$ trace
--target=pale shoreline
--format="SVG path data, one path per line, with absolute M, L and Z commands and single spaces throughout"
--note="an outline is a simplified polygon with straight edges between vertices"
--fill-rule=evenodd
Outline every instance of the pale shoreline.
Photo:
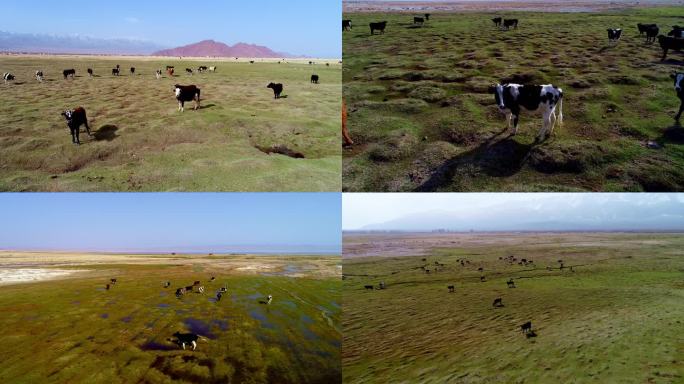
M 75 58 L 82 59 L 113 60 L 111 61 L 122 60 L 153 61 L 165 61 L 169 62 L 176 61 L 184 61 L 230 63 L 244 63 L 252 61 L 256 63 L 273 63 L 282 62 L 287 63 L 308 64 L 309 62 L 334 64 L 339 62 L 342 58 L 257 58 L 239 57 L 236 61 L 234 57 L 184 57 L 180 58 L 176 56 L 158 56 L 136 55 L 119 55 L 97 54 L 61 54 L 37 53 L 0 52 L 0 57 L 9 57 L 32 58 L 36 59 L 40 58 L 71 59 Z
M 381 12 L 390 13 L 443 12 L 491 12 L 514 11 L 543 12 L 592 12 L 611 11 L 638 8 L 669 6 L 684 6 L 684 1 L 680 0 L 674 1 L 670 0 L 632 1 L 618 0 L 601 2 L 585 0 L 576 0 L 564 1 L 560 0 L 550 1 L 538 0 L 486 1 L 480 0 L 466 1 L 350 1 L 344 0 L 343 5 L 343 13 L 377 13 Z

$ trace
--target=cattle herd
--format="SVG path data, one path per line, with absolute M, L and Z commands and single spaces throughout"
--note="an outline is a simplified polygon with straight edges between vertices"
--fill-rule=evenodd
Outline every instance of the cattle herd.
M 185 344 L 192 345 L 193 352 L 197 348 L 196 341 L 203 338 L 202 336 L 192 333 L 181 334 L 177 332 L 173 335 L 177 339 L 166 339 L 169 341 L 173 341 L 180 347 L 185 350 Z M 174 295 L 180 300 L 185 295 L 192 293 L 203 294 L 205 290 L 200 281 L 194 281 L 193 284 L 188 286 L 177 288 Z M 225 284 L 217 290 L 214 302 L 218 303 L 226 292 L 227 294 L 227 286 Z M 110 291 L 117 283 L 117 278 L 111 278 L 108 283 L 105 284 L 105 290 Z M 260 304 L 270 305 L 273 300 L 273 296 L 269 294 L 264 300 L 259 301 Z M 166 281 L 162 283 L 164 289 L 171 287 L 171 281 Z M 209 282 L 214 282 L 216 277 L 212 276 Z
M 76 145 L 80 145 L 80 140 L 79 135 L 81 126 L 85 125 L 87 134 L 91 136 L 85 109 L 81 106 L 61 112 L 61 115 L 65 118 L 72 137 L 72 143 Z M 186 85 L 175 84 L 173 89 L 178 105 L 178 111 L 184 112 L 184 106 L 185 102 L 194 101 L 194 110 L 200 109 L 200 89 L 195 85 Z M 284 88 L 283 84 L 270 82 L 267 87 L 273 90 L 275 99 L 280 99 Z M 61 71 L 65 80 L 76 78 L 76 70 L 72 68 Z M 196 69 L 198 73 L 209 72 L 217 72 L 217 66 L 200 66 Z M 6 71 L 2 77 L 5 83 L 16 80 L 15 75 Z M 36 80 L 41 83 L 46 79 L 43 70 L 37 70 L 35 73 Z M 121 75 L 121 68 L 118 64 L 111 70 L 112 76 L 117 77 Z M 312 74 L 310 80 L 311 84 L 319 84 L 319 76 L 316 74 Z M 166 73 L 173 78 L 175 66 L 166 66 Z M 158 68 L 155 72 L 155 78 L 158 80 L 162 78 L 162 70 Z M 87 68 L 87 73 L 91 79 L 94 75 L 94 70 L 91 68 Z M 130 67 L 129 71 L 132 77 L 136 75 L 136 67 Z M 191 76 L 195 73 L 192 68 L 186 68 L 186 73 Z M 312 61 L 308 64 L 314 64 Z
M 505 115 L 509 129 L 513 126 L 512 136 L 516 134 L 521 109 L 532 111 L 541 111 L 543 116 L 542 127 L 537 136 L 537 142 L 552 134 L 557 120 L 560 126 L 563 122 L 562 106 L 563 102 L 563 93 L 562 89 L 552 84 L 539 85 L 506 83 L 508 84 L 497 84 L 489 88 L 489 92 L 494 94 L 496 104 L 501 112 Z M 640 35 L 645 35 L 647 44 L 658 41 L 663 53 L 661 61 L 665 60 L 670 50 L 680 51 L 684 49 L 684 27 L 675 25 L 667 35 L 659 34 L 660 28 L 655 24 L 639 24 L 636 25 Z M 675 82 L 675 91 L 681 102 L 680 109 L 675 118 L 678 122 L 684 110 L 684 73 L 675 73 L 671 75 Z M 501 16 L 491 19 L 497 28 L 504 30 L 518 29 L 519 19 L 506 19 Z M 617 44 L 622 35 L 622 28 L 607 28 L 609 44 Z M 387 21 L 370 22 L 370 34 L 374 36 L 376 31 L 383 35 L 387 27 Z M 353 142 L 346 131 L 346 110 L 343 106 L 343 139 L 345 145 L 351 145 Z M 424 17 L 414 16 L 412 23 L 421 25 L 430 18 L 428 13 Z M 342 20 L 342 31 L 348 31 L 352 30 L 352 20 Z
M 422 258 L 422 265 L 414 267 L 409 270 L 422 270 L 427 274 L 448 271 L 448 265 L 437 261 L 432 264 L 428 264 L 426 258 Z M 538 269 L 533 261 L 525 258 L 519 259 L 513 255 L 509 255 L 505 257 L 499 257 L 499 261 L 504 264 L 510 266 L 515 265 L 532 267 L 534 271 Z M 546 266 L 545 270 L 550 271 L 556 270 L 562 272 L 567 269 L 571 273 L 575 272 L 573 266 L 566 267 L 563 260 L 558 260 L 558 267 L 550 266 Z M 520 326 L 524 335 L 529 338 L 536 337 L 536 333 L 532 329 L 532 324 L 530 320 Z M 383 290 L 388 287 L 383 280 L 376 286 L 371 284 L 365 285 L 363 289 L 372 291 L 377 290 Z M 471 265 L 471 261 L 466 258 L 459 258 L 455 262 L 463 268 L 469 269 Z M 492 308 L 504 308 L 503 297 L 496 297 L 492 303 Z M 476 269 L 479 274 L 479 281 L 483 283 L 487 282 L 484 268 L 480 266 Z M 516 284 L 513 278 L 509 278 L 506 282 L 507 288 L 511 289 L 516 288 Z M 456 285 L 447 285 L 448 293 L 456 293 Z M 393 276 L 401 271 L 393 271 Z M 684 74 L 680 74 L 681 78 L 684 79 Z M 346 276 L 342 275 L 343 280 L 346 280 Z

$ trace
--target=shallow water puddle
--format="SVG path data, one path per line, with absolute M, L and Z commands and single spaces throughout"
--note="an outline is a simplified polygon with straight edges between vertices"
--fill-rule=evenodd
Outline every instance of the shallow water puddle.
M 205 321 L 193 318 L 185 318 L 184 322 L 189 331 L 196 334 L 204 336 L 210 339 L 214 339 L 217 337 L 211 333 L 211 325 L 206 322 Z
M 259 309 L 254 309 L 249 311 L 249 313 L 251 317 L 259 322 L 262 328 L 275 329 L 275 328 L 274 324 L 269 321 L 264 313 Z

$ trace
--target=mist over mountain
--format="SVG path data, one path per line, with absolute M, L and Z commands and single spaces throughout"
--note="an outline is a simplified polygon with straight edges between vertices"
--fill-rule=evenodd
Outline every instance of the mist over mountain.
M 561 199 L 541 199 L 531 205 L 520 206 L 510 203 L 493 205 L 484 209 L 464 209 L 457 212 L 446 209 L 442 210 L 434 210 L 404 215 L 398 218 L 385 222 L 366 225 L 360 229 L 367 230 L 428 231 L 442 229 L 457 231 L 574 231 L 580 230 L 595 231 L 637 231 L 684 230 L 684 204 L 674 204 L 664 201 L 656 201 L 645 204 L 635 204 L 619 200 L 610 201 L 600 200 L 588 200 L 581 203 Z
M 62 36 L 42 34 L 35 34 L 15 33 L 0 31 L 0 51 L 9 52 L 44 53 L 57 54 L 61 53 L 70 54 L 115 54 L 148 55 L 165 47 L 155 43 L 141 40 L 125 39 L 102 39 L 79 35 L 73 36 Z

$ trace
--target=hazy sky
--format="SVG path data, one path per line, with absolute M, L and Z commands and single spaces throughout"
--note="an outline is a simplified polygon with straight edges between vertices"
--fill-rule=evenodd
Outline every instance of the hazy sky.
M 0 194 L 0 249 L 47 249 L 121 251 L 145 250 L 150 251 L 178 251 L 217 252 L 224 251 L 281 252 L 339 252 L 341 239 L 340 195 L 333 193 L 225 193 L 221 194 L 201 193 L 87 193 L 83 194 L 59 193 L 37 194 L 30 193 L 10 194 Z
M 651 229 L 663 227 L 670 228 L 675 227 L 684 229 L 684 194 L 618 193 L 601 194 L 597 193 L 531 193 L 527 194 L 513 193 L 468 193 L 446 194 L 439 193 L 383 194 L 371 194 L 356 193 L 343 195 L 343 230 L 364 229 L 438 229 L 442 228 L 464 230 L 473 229 L 482 230 L 537 229 L 542 228 L 557 229 L 612 229 L 616 228 Z
M 3 16 L 0 30 L 9 32 L 63 35 L 82 35 L 100 38 L 126 38 L 146 40 L 171 47 L 212 39 L 232 45 L 238 42 L 252 43 L 267 46 L 276 51 L 320 57 L 341 57 L 341 2 L 337 0 L 242 0 L 219 1 L 143 0 L 118 0 L 114 1 L 72 0 L 49 1 L 3 0 L 1 8 Z

